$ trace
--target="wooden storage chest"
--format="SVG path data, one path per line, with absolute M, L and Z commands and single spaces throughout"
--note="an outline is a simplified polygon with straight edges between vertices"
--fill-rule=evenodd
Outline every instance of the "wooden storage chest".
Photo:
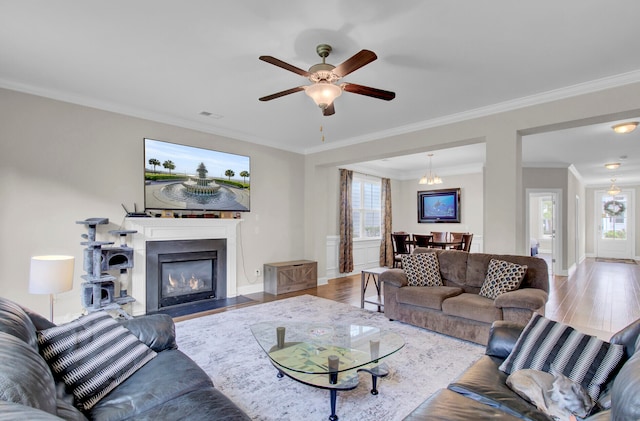
M 308 260 L 293 261 L 272 263 L 264 264 L 264 292 L 276 295 L 316 287 L 317 285 L 317 262 Z

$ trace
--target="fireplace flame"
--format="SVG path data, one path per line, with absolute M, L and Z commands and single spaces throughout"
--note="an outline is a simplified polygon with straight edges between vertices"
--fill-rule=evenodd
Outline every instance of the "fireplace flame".
M 188 281 L 182 272 L 179 278 L 172 274 L 169 274 L 168 279 L 168 287 L 167 289 L 169 293 L 179 291 L 196 291 L 201 289 L 205 287 L 204 281 L 192 274 Z

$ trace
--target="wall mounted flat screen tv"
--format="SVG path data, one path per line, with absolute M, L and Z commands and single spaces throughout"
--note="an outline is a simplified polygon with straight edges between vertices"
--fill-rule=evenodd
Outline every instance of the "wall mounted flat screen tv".
M 460 188 L 455 189 L 445 189 L 426 191 L 418 191 L 418 223 L 460 223 Z
M 145 209 L 241 212 L 250 210 L 250 157 L 246 156 L 168 142 L 144 138 L 144 171 Z

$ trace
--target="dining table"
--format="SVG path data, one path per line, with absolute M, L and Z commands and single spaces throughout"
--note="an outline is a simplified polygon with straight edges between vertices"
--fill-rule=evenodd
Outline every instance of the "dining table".
M 462 244 L 462 240 L 461 239 L 459 240 L 435 241 L 430 242 L 429 244 L 432 248 L 451 249 L 455 249 L 460 248 Z

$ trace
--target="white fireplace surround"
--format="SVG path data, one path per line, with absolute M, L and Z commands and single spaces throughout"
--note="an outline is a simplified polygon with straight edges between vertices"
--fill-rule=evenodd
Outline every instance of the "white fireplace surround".
M 146 241 L 209 239 L 227 239 L 226 282 L 227 298 L 238 296 L 236 279 L 237 271 L 237 228 L 242 219 L 194 218 L 126 218 L 124 227 L 128 230 L 136 230 L 132 237 L 130 246 L 134 249 L 134 266 L 132 270 L 132 279 L 129 294 L 136 299 L 131 310 L 134 316 L 146 314 Z

